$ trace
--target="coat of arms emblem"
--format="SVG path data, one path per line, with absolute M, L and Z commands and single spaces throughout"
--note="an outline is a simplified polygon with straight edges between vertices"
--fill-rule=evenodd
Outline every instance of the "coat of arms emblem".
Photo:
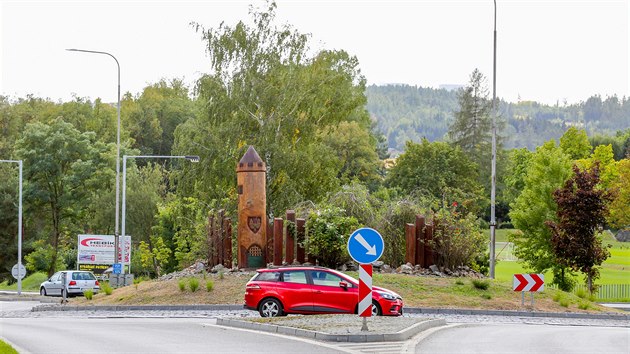
M 261 217 L 249 216 L 248 219 L 248 226 L 250 230 L 254 233 L 258 233 L 258 232 L 260 229 L 262 224 L 261 221 Z

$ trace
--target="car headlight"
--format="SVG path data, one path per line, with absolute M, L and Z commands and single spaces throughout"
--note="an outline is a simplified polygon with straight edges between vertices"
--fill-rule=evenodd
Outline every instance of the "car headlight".
M 392 293 L 378 291 L 376 292 L 384 298 L 388 300 L 392 300 L 392 301 L 396 300 L 396 295 L 395 297 Z

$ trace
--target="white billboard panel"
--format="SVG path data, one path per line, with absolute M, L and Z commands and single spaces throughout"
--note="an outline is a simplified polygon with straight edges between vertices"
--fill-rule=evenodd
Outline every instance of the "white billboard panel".
M 115 235 L 87 235 L 78 235 L 78 243 L 77 262 L 79 269 L 92 269 L 96 272 L 101 272 L 116 262 L 114 261 Z M 131 236 L 124 236 L 125 254 L 125 264 L 129 264 L 131 252 Z M 92 267 L 87 265 L 106 265 L 106 267 Z M 119 245 L 118 254 L 119 259 L 121 255 L 121 245 Z

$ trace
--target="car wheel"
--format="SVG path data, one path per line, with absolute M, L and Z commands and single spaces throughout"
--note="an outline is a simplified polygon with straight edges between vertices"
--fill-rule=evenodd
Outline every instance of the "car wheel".
M 260 303 L 259 308 L 259 312 L 262 317 L 275 317 L 283 315 L 283 310 L 282 305 L 277 299 L 271 298 L 267 298 Z
M 40 295 L 43 296 L 47 296 L 47 293 L 45 288 L 43 287 L 41 287 L 40 291 Z
M 372 310 L 372 316 L 380 316 L 382 315 L 382 311 L 379 304 L 375 301 L 373 301 Z

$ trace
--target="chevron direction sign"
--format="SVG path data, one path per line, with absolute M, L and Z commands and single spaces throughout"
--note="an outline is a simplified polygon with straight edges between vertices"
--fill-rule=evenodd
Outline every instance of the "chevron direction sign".
M 373 269 L 372 264 L 360 264 L 359 273 L 359 295 L 358 312 L 360 317 L 372 317 L 372 271 Z
M 524 291 L 533 292 L 538 292 L 544 290 L 544 274 L 514 274 L 513 281 L 513 290 L 517 291 L 526 292 Z

